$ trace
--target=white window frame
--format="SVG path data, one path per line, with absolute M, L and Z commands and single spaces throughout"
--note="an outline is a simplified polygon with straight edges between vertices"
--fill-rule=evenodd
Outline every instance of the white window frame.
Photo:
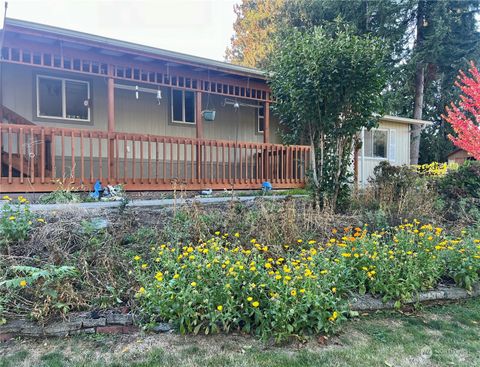
M 257 107 L 257 123 L 256 130 L 257 134 L 264 134 L 264 130 L 260 130 L 260 120 L 263 119 L 264 125 L 265 127 L 265 105 L 260 105 L 258 109 Z M 263 115 L 259 114 L 262 109 L 263 106 Z
M 38 74 L 36 77 L 36 100 L 37 118 L 41 118 L 61 120 L 75 121 L 86 122 L 91 122 L 91 108 L 92 107 L 88 106 L 88 118 L 86 119 L 71 118 L 66 116 L 66 81 L 68 81 L 86 84 L 87 86 L 87 99 L 90 100 L 90 82 L 83 80 L 73 79 L 67 78 L 55 77 L 47 75 L 42 75 Z M 40 108 L 39 81 L 41 78 L 45 79 L 49 79 L 58 80 L 62 81 L 62 117 L 56 116 L 40 115 Z
M 196 113 L 196 99 L 195 92 L 191 91 L 189 92 L 192 92 L 194 96 L 194 120 L 193 122 L 189 122 L 185 121 L 185 94 L 186 90 L 183 89 L 171 88 L 171 92 L 170 96 L 171 102 L 170 101 L 171 107 L 171 117 L 172 123 L 184 124 L 191 125 L 195 125 L 196 123 L 197 118 Z M 181 91 L 182 93 L 182 117 L 183 121 L 179 121 L 174 119 L 174 115 L 173 106 L 174 102 L 173 93 L 175 91 Z
M 390 146 L 389 148 L 390 140 L 390 133 L 389 129 L 383 128 L 373 128 L 369 130 L 369 131 L 365 129 L 365 133 L 368 132 L 372 132 L 372 141 L 371 139 L 372 145 L 372 153 L 374 152 L 373 145 L 374 141 L 373 137 L 373 133 L 376 131 L 382 131 L 386 132 L 387 136 L 386 154 L 386 156 L 384 157 L 379 157 L 369 156 L 365 154 L 364 156 L 366 159 L 379 160 L 389 160 L 389 156 Z M 365 143 L 365 139 L 363 143 L 364 145 Z M 366 150 L 365 148 L 364 153 Z

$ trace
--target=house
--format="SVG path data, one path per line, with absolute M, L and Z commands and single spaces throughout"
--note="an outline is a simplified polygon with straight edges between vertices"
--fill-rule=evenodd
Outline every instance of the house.
M 448 165 L 449 164 L 455 163 L 461 165 L 466 161 L 471 160 L 475 160 L 475 159 L 471 154 L 464 150 L 460 148 L 453 150 L 447 157 L 448 161 Z
M 104 184 L 123 184 L 127 190 L 216 189 L 257 189 L 267 180 L 276 188 L 305 187 L 310 158 L 310 146 L 282 146 L 278 120 L 269 112 L 273 100 L 263 71 L 245 67 L 40 24 L 7 18 L 2 33 L 0 81 L 0 137 L 1 151 L 0 192 L 44 192 L 54 190 L 61 181 L 78 188 L 90 188 L 98 179 Z M 379 161 L 386 160 L 399 165 L 409 163 L 409 127 L 426 121 L 387 116 L 381 119 L 378 129 L 362 132 L 363 148 L 356 155 L 355 171 L 359 181 L 365 184 Z
M 277 120 L 270 115 L 271 94 L 263 72 L 250 68 L 30 22 L 6 18 L 1 50 L 0 117 L 0 135 L 1 149 L 0 192 L 42 192 L 54 190 L 60 181 L 66 181 L 76 187 L 90 187 L 98 178 L 104 184 L 123 184 L 127 190 L 170 190 L 175 187 L 189 189 L 238 189 L 259 188 L 264 181 L 270 181 L 274 188 L 292 188 L 305 186 L 310 147 L 282 145 Z
M 369 130 L 363 129 L 360 136 L 362 143 L 361 149 L 356 154 L 356 165 L 355 174 L 358 183 L 362 186 L 368 185 L 368 180 L 373 176 L 375 167 L 382 161 L 387 161 L 393 165 L 410 165 L 410 134 L 412 125 L 431 125 L 432 123 L 428 121 L 386 115 L 380 118 L 379 123 L 377 128 Z

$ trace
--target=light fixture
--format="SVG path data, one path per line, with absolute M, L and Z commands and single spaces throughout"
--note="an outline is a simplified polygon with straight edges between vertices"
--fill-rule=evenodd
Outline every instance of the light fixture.
M 157 91 L 157 100 L 159 106 L 161 103 L 162 96 L 161 91 L 159 88 Z

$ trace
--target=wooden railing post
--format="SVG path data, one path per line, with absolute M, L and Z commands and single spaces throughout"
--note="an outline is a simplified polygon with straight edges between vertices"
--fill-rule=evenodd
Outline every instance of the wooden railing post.
M 203 125 L 202 110 L 202 93 L 198 91 L 195 94 L 196 98 L 195 103 L 195 110 L 196 128 L 197 150 L 196 161 L 197 159 L 197 179 L 200 183 L 202 179 L 202 159 L 203 161 L 202 152 L 202 141 L 204 137 Z
M 113 65 L 109 65 L 108 72 L 107 92 L 108 96 L 107 106 L 108 112 L 108 172 L 108 181 L 110 182 L 114 175 L 114 155 L 115 151 L 114 144 L 114 139 L 113 135 L 115 131 L 115 108 L 114 75 L 114 69 Z M 99 159 L 102 159 L 101 153 Z M 119 177 L 115 177 L 116 181 Z

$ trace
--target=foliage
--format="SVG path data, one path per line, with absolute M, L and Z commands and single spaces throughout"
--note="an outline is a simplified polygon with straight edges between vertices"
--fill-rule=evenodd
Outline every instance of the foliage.
M 276 16 L 285 0 L 242 0 L 241 4 L 234 4 L 234 11 L 237 17 L 233 26 L 235 33 L 231 39 L 231 45 L 226 51 L 226 60 L 249 67 L 264 67 L 269 54 L 273 48 L 273 42 L 267 42 L 272 39 L 277 27 Z
M 64 180 L 56 180 L 57 188 L 53 191 L 43 195 L 40 197 L 39 202 L 43 204 L 54 204 L 73 203 L 82 202 L 81 198 L 79 194 L 75 192 L 75 188 L 71 186 L 71 184 L 67 182 L 66 184 Z
M 174 322 L 182 333 L 210 333 L 222 331 L 243 330 L 267 338 L 274 336 L 279 341 L 292 334 L 327 332 L 343 319 L 348 309 L 345 299 L 353 292 L 377 294 L 385 300 L 396 300 L 398 306 L 419 292 L 436 286 L 441 278 L 448 277 L 469 290 L 478 279 L 480 268 L 480 241 L 467 234 L 458 238 L 450 238 L 443 233 L 443 229 L 414 220 L 400 225 L 389 231 L 368 232 L 366 228 L 347 228 L 332 231 L 333 237 L 326 243 L 299 239 L 293 244 L 285 245 L 283 254 L 272 253 L 270 247 L 253 239 L 240 240 L 240 234 L 215 233 L 212 237 L 195 245 L 182 246 L 167 244 L 152 246 L 149 253 L 137 254 L 131 259 L 139 282 L 137 297 L 141 312 L 152 325 L 162 321 Z
M 0 218 L 0 247 L 6 247 L 8 251 L 9 245 L 15 242 L 26 240 L 33 225 L 34 216 L 30 211 L 27 199 L 20 195 L 17 200 L 14 200 L 8 196 L 4 196 L 3 198 L 6 202 L 1 209 Z
M 412 165 L 411 168 L 421 175 L 428 176 L 442 176 L 446 175 L 449 171 L 458 169 L 459 165 L 456 163 L 446 163 L 433 162 L 420 165 Z
M 440 179 L 435 182 L 435 188 L 439 195 L 442 201 L 442 210 L 445 214 L 446 218 L 452 221 L 463 221 L 466 225 L 478 224 L 480 220 L 480 163 L 476 162 L 468 161 L 456 170 L 450 171 Z
M 76 302 L 75 295 L 69 292 L 69 287 L 63 283 L 66 279 L 75 277 L 78 274 L 75 268 L 71 266 L 61 266 L 47 265 L 41 268 L 23 265 L 18 265 L 7 268 L 6 275 L 6 279 L 0 282 L 0 289 L 5 296 L 9 301 L 9 308 L 16 307 L 22 307 L 18 299 L 27 297 L 35 299 L 34 303 L 30 305 L 29 316 L 35 319 L 44 319 L 50 316 L 51 312 L 58 311 L 64 314 L 70 310 L 71 303 Z
M 286 35 L 278 40 L 277 51 L 271 58 L 269 66 L 270 74 L 269 83 L 276 101 L 273 107 L 288 131 L 287 140 L 306 143 L 312 146 L 312 184 L 315 189 L 318 203 L 323 207 L 334 209 L 340 200 L 348 192 L 349 168 L 351 161 L 351 153 L 355 143 L 357 134 L 363 127 L 371 128 L 377 123 L 373 115 L 381 110 L 381 92 L 385 85 L 385 71 L 383 67 L 384 50 L 379 39 L 356 36 L 349 30 L 338 25 L 333 33 L 317 27 L 310 32 L 303 32 L 293 29 Z
M 456 85 L 462 90 L 461 100 L 457 106 L 452 102 L 451 107 L 446 107 L 446 115 L 442 116 L 447 122 L 451 124 L 457 136 L 448 135 L 456 146 L 470 153 L 476 160 L 480 160 L 480 73 L 472 61 L 469 71 L 471 77 L 461 71 Z

